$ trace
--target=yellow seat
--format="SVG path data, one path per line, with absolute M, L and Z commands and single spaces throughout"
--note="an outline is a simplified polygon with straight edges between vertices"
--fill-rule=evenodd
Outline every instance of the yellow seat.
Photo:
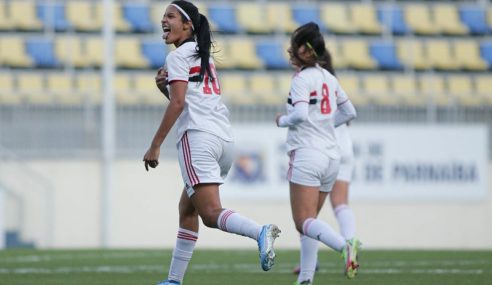
M 212 54 L 211 54 L 214 60 L 217 69 L 230 69 L 235 67 L 233 62 L 231 58 L 230 52 L 229 45 L 228 41 L 224 38 L 218 38 L 220 39 L 215 39 L 214 46 L 212 50 Z
M 221 85 L 221 95 L 223 99 L 226 103 L 236 105 L 247 104 L 251 104 L 255 103 L 254 97 L 250 94 L 246 84 L 246 80 L 244 75 L 240 73 L 222 73 L 219 78 Z
M 13 67 L 33 67 L 33 61 L 31 57 L 27 54 L 24 41 L 21 37 L 4 37 L 0 39 L 0 63 L 3 65 Z
M 449 94 L 454 98 L 461 104 L 467 106 L 479 106 L 482 102 L 481 98 L 474 92 L 473 84 L 471 78 L 467 75 L 451 75 L 447 77 L 447 89 Z
M 481 75 L 475 77 L 475 90 L 476 94 L 484 100 L 487 104 L 491 105 L 492 103 L 492 88 L 491 90 L 492 82 L 492 76 L 490 75 Z
M 134 91 L 133 78 L 133 74 L 127 73 L 116 73 L 114 76 L 114 82 L 113 80 L 114 88 L 114 92 L 117 103 L 123 105 L 131 105 L 139 103 L 141 97 Z
M 280 103 L 282 104 L 287 103 L 288 93 L 289 95 L 293 74 L 294 73 L 284 73 L 277 74 L 276 79 L 277 83 L 276 84 L 277 88 L 276 89 L 275 96 L 280 97 L 279 102 Z
M 349 39 L 342 42 L 343 57 L 346 61 L 348 67 L 351 67 L 357 69 L 361 69 L 365 70 L 372 69 L 376 69 L 377 65 L 370 55 L 369 50 L 368 44 L 367 44 L 366 40 L 353 39 Z
M 55 50 L 56 58 L 68 66 L 73 66 L 79 68 L 86 67 L 90 65 L 82 50 L 82 45 L 80 37 L 72 36 L 60 36 L 55 38 Z
M 275 26 L 268 26 L 269 22 L 265 22 L 264 20 L 266 17 L 266 12 L 264 8 L 259 3 L 255 2 L 240 2 L 236 4 L 237 20 L 240 26 L 242 26 L 247 32 L 254 33 L 268 33 L 274 30 Z
M 462 68 L 466 70 L 479 71 L 484 71 L 488 69 L 488 64 L 481 58 L 479 45 L 476 41 L 472 40 L 455 40 L 454 43 L 454 51 L 455 59 L 460 66 Z
M 392 93 L 399 98 L 399 102 L 400 101 L 407 105 L 416 106 L 422 106 L 426 104 L 426 98 L 419 93 L 416 83 L 416 78 L 412 75 L 394 75 L 392 78 Z
M 168 103 L 168 99 L 164 96 L 157 87 L 155 81 L 155 72 L 142 72 L 134 75 L 135 91 L 143 101 L 145 104 L 156 105 L 163 105 Z
M 431 67 L 437 70 L 456 70 L 460 69 L 460 64 L 454 58 L 451 48 L 450 43 L 446 40 L 430 40 L 426 43 L 427 49 L 427 54 Z
M 115 53 L 115 61 L 118 67 L 127 68 L 140 68 L 140 69 L 149 67 L 149 62 L 142 53 L 140 42 L 138 38 L 130 37 L 125 37 L 123 38 L 119 38 L 116 40 Z
M 217 26 L 208 14 L 208 7 L 206 3 L 204 2 L 195 2 L 194 4 L 198 9 L 200 14 L 204 15 L 207 19 L 211 28 L 212 31 L 216 31 L 216 28 Z M 160 24 L 160 19 L 159 22 Z
M 11 19 L 9 13 L 7 13 L 7 3 L 3 1 L 1 2 L 0 3 L 0 30 L 4 30 L 4 31 L 13 29 L 14 27 L 14 23 Z
M 352 34 L 356 32 L 356 29 L 352 22 L 348 12 L 348 8 L 345 4 L 339 3 L 325 3 L 321 5 L 321 19 L 331 32 L 339 34 Z
M 81 73 L 77 74 L 76 79 L 76 91 L 83 102 L 87 102 L 91 104 L 101 104 L 102 98 L 102 85 L 101 74 L 98 72 L 91 72 L 89 73 Z
M 77 31 L 85 31 L 83 32 L 92 31 L 96 31 L 102 29 L 102 23 L 97 21 L 93 12 L 93 6 L 92 2 L 86 1 L 66 1 L 66 11 L 67 19 L 73 26 Z
M 256 99 L 259 104 L 266 105 L 277 105 L 282 102 L 281 97 L 275 95 L 276 91 L 275 81 L 273 77 L 266 74 L 252 74 L 249 79 L 250 92 Z
M 422 74 L 419 79 L 420 83 L 420 92 L 430 101 L 438 105 L 442 105 L 443 106 L 448 105 L 452 103 L 452 98 L 446 94 L 445 82 L 443 77 L 439 75 L 429 74 Z
M 28 103 L 35 104 L 49 104 L 53 103 L 53 97 L 51 93 L 45 91 L 45 84 L 43 75 L 39 73 L 33 73 L 29 72 L 27 73 L 20 73 L 17 75 L 18 91 L 23 98 L 27 98 Z
M 464 35 L 468 34 L 468 29 L 460 20 L 459 12 L 458 12 L 456 4 L 448 4 L 440 3 L 433 6 L 434 13 L 435 23 L 438 29 L 442 34 L 451 35 Z
M 347 63 L 339 46 L 338 45 L 338 41 L 334 38 L 325 38 L 325 45 L 332 58 L 332 63 L 336 72 L 337 69 L 347 68 Z
M 395 105 L 399 99 L 395 96 L 392 96 L 388 85 L 389 80 L 387 75 L 383 74 L 371 74 L 364 76 L 363 81 L 365 91 L 368 97 L 374 102 L 381 105 Z
M 431 16 L 431 12 L 427 4 L 422 4 L 412 3 L 404 6 L 404 18 L 409 27 L 413 33 L 421 35 L 434 35 L 440 32 L 439 31 L 433 21 Z
M 39 20 L 37 16 L 35 2 L 33 1 L 10 1 L 10 16 L 15 29 L 26 31 L 39 31 L 43 29 L 43 23 Z
M 487 20 L 489 27 L 492 27 L 492 7 L 489 7 L 488 10 L 487 16 Z
M 120 32 L 131 32 L 131 26 L 125 19 L 123 14 L 123 10 L 121 4 L 116 1 L 113 1 L 113 27 L 115 31 Z M 96 2 L 95 25 L 99 26 L 103 26 L 105 16 L 104 9 L 104 4 L 101 0 L 101 2 Z
M 364 105 L 368 103 L 369 99 L 366 94 L 363 94 L 360 87 L 360 80 L 358 76 L 354 73 L 342 73 L 337 75 L 337 77 L 341 87 L 346 93 L 348 97 L 354 105 Z
M 103 42 L 101 37 L 90 37 L 85 39 L 85 55 L 87 63 L 89 66 L 100 67 L 102 66 L 103 60 L 104 49 L 103 48 Z
M 230 39 L 228 45 L 229 45 L 230 59 L 233 63 L 236 68 L 243 69 L 259 69 L 263 67 L 262 61 L 257 57 L 256 53 L 256 49 L 255 42 L 249 38 L 243 37 L 235 37 Z
M 293 18 L 290 3 L 274 2 L 269 2 L 269 0 L 266 4 L 266 10 L 267 14 L 265 26 L 269 27 L 273 27 L 276 31 L 286 33 L 292 33 L 298 26 L 298 25 Z
M 79 104 L 82 102 L 81 98 L 77 92 L 74 92 L 74 88 L 73 79 L 71 75 L 67 73 L 54 73 L 48 75 L 47 80 L 47 89 L 52 95 L 56 103 L 67 105 L 74 105 Z
M 14 86 L 14 79 L 12 74 L 10 73 L 0 73 L 0 105 L 4 105 L 8 104 L 8 105 L 21 103 L 21 99 L 20 94 L 17 93 Z
M 351 19 L 353 23 L 355 28 L 359 33 L 368 34 L 380 34 L 382 31 L 382 27 L 377 18 L 377 15 L 374 6 L 371 4 L 351 4 L 351 15 L 352 15 Z
M 424 47 L 422 40 L 417 39 L 413 39 L 409 40 L 406 39 L 402 40 L 397 40 L 397 54 L 399 59 L 404 65 L 409 67 L 413 69 L 420 70 L 428 69 L 430 66 Z

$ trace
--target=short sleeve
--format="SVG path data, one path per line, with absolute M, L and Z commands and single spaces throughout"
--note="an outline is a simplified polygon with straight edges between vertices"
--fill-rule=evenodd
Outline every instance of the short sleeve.
M 166 62 L 168 75 L 168 82 L 171 83 L 174 81 L 183 81 L 188 82 L 189 76 L 189 65 L 188 61 L 179 54 L 175 52 L 171 52 L 166 58 Z
M 291 87 L 290 93 L 293 105 L 300 102 L 304 102 L 309 103 L 309 100 L 310 92 L 307 80 L 303 78 L 302 74 L 297 74 L 297 75 L 293 77 Z

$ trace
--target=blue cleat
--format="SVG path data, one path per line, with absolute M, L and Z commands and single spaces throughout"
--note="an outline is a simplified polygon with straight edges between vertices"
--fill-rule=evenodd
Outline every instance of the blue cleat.
M 275 239 L 279 236 L 280 230 L 276 225 L 271 224 L 263 226 L 258 238 L 258 247 L 260 252 L 259 256 L 262 269 L 265 271 L 269 271 L 274 264 L 275 254 L 273 246 Z
M 156 285 L 171 285 L 173 284 L 178 285 L 182 284 L 180 282 L 172 280 L 165 280 L 161 282 Z

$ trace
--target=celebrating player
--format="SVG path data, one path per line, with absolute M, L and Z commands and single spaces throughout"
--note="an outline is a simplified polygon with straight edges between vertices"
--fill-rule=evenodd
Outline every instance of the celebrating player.
M 177 131 L 177 146 L 181 171 L 185 186 L 179 204 L 179 229 L 167 280 L 161 282 L 160 285 L 181 284 L 198 237 L 199 215 L 206 226 L 249 237 L 257 241 L 260 253 L 260 263 L 263 270 L 267 271 L 273 266 L 275 255 L 273 247 L 274 241 L 280 232 L 277 226 L 272 224 L 262 226 L 255 222 L 229 209 L 222 208 L 219 193 L 219 187 L 229 170 L 233 160 L 233 139 L 226 106 L 222 103 L 220 86 L 213 60 L 209 55 L 212 43 L 209 22 L 191 2 L 179 0 L 171 3 L 167 8 L 162 19 L 163 38 L 166 44 L 173 44 L 177 48 L 168 54 L 166 59 L 167 71 L 160 70 L 156 77 L 156 82 L 160 90 L 166 93 L 164 84 L 169 83 L 169 103 L 160 125 L 144 158 L 145 168 L 158 166 L 160 147 L 175 123 Z

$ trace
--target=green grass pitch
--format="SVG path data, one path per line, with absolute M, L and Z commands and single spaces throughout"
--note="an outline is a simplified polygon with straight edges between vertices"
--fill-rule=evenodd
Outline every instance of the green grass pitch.
M 155 250 L 8 250 L 0 251 L 0 285 L 134 285 L 155 284 L 166 277 L 171 254 L 170 250 L 157 249 Z M 326 250 L 319 253 L 320 270 L 316 275 L 314 284 L 330 284 L 405 285 L 446 284 L 467 285 L 492 284 L 492 251 L 382 251 L 370 250 L 362 251 L 360 258 L 361 267 L 358 276 L 350 281 L 343 276 L 342 261 L 338 254 Z M 184 285 L 213 285 L 224 284 L 228 285 L 293 284 L 295 277 L 291 272 L 298 260 L 298 250 L 278 250 L 276 264 L 270 272 L 263 272 L 259 265 L 257 252 L 253 250 L 207 250 L 197 249 L 185 277 Z

